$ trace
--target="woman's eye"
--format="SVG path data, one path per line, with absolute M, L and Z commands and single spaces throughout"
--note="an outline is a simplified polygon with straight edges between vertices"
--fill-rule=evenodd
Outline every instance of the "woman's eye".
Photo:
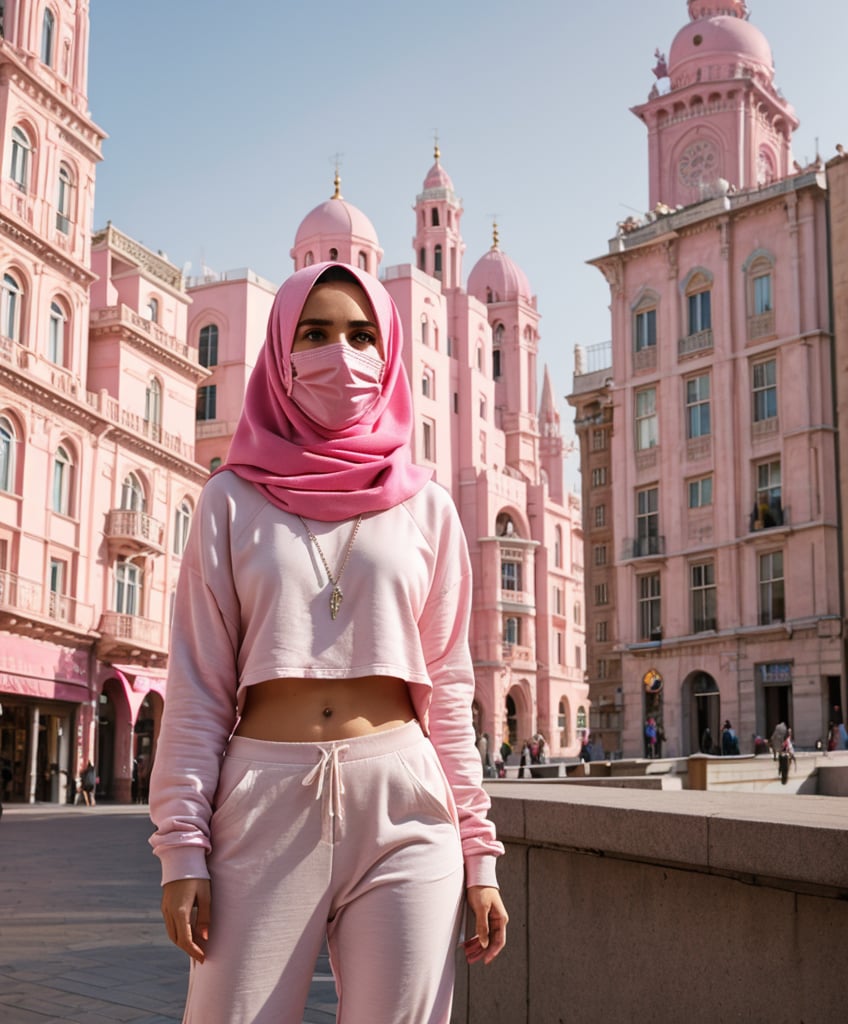
M 351 340 L 353 344 L 359 345 L 361 346 L 374 345 L 378 342 L 376 338 L 373 334 L 363 331 L 355 333 Z
M 310 329 L 303 334 L 303 339 L 309 342 L 314 343 L 322 341 L 324 337 L 323 332 L 318 329 Z

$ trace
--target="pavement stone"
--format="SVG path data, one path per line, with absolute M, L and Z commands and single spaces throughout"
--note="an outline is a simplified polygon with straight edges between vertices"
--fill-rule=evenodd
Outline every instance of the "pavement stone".
M 99 805 L 93 807 L 39 804 L 35 805 L 6 805 L 0 821 L 0 1021 L 4 1024 L 180 1024 L 188 977 L 188 959 L 168 941 L 159 912 L 159 866 L 146 843 L 152 829 L 144 806 Z M 325 950 L 317 961 L 303 1024 L 332 1024 L 336 1019 L 336 991 Z

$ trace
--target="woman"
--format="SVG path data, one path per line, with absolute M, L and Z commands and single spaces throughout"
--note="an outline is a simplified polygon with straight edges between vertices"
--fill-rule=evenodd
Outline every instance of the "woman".
M 209 480 L 201 496 L 181 570 L 172 635 L 167 702 L 151 783 L 152 844 L 163 868 L 163 915 L 170 938 L 193 958 L 185 1021 L 200 1024 L 300 1024 L 318 950 L 326 936 L 339 994 L 339 1022 L 439 1024 L 449 1019 L 464 888 L 477 933 L 466 944 L 467 960 L 491 962 L 504 946 L 507 916 L 496 885 L 494 861 L 503 850 L 489 821 L 472 721 L 473 673 L 467 639 L 472 584 L 464 536 L 450 496 L 410 461 L 411 395 L 401 360 L 399 313 L 381 283 L 363 271 L 336 264 L 316 264 L 293 275 L 279 290 L 226 464 Z

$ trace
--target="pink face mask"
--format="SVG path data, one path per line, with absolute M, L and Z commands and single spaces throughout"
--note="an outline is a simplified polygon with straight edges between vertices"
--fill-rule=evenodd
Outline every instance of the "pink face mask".
M 329 430 L 341 430 L 361 420 L 369 411 L 380 396 L 384 364 L 380 358 L 354 348 L 345 342 L 324 344 L 318 348 L 291 353 L 291 363 L 294 373 L 292 384 L 291 397 L 304 414 L 317 424 Z

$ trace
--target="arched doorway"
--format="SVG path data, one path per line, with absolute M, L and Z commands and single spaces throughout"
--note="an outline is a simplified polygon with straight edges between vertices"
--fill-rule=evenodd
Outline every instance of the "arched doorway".
M 129 705 L 121 684 L 115 678 L 106 680 L 98 704 L 98 733 L 95 765 L 99 779 L 97 790 L 98 799 L 113 800 L 120 803 L 129 803 L 131 798 L 131 781 L 128 769 L 133 736 L 132 720 Z
M 683 683 L 682 704 L 684 711 L 688 713 L 688 732 L 689 752 L 718 753 L 719 749 L 721 717 L 720 692 L 715 679 L 707 672 L 697 671 L 690 674 Z
M 133 751 L 132 802 L 146 803 L 148 798 L 149 780 L 154 762 L 163 706 L 162 696 L 151 690 L 145 697 L 138 712 L 134 729 Z

